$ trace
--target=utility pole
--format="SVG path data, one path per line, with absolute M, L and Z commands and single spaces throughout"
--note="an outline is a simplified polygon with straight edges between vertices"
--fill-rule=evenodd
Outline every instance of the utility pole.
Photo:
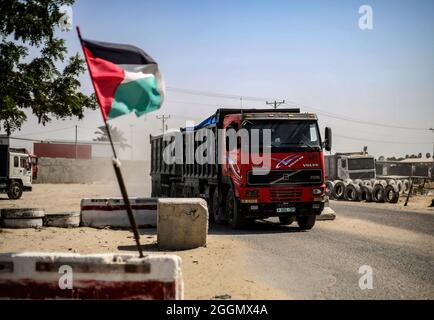
M 434 128 L 430 128 L 429 130 L 433 133 L 433 149 L 432 153 L 431 157 L 432 155 L 433 165 L 431 171 L 431 175 L 434 176 Z
M 160 116 L 156 116 L 156 118 L 162 121 L 162 131 L 163 135 L 164 135 L 166 127 L 166 120 L 170 119 L 170 115 L 165 116 L 167 115 L 164 115 L 164 114 Z
M 274 100 L 276 101 L 272 102 L 268 102 L 267 100 L 266 104 L 269 105 L 271 105 L 275 108 L 273 109 L 277 109 L 281 104 L 285 104 L 285 100 L 279 101 Z
M 75 159 L 77 159 L 78 152 L 77 151 L 78 130 L 78 125 L 75 125 Z

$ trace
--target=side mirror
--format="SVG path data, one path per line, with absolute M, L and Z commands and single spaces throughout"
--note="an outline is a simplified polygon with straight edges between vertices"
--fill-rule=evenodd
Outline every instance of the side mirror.
M 332 147 L 332 129 L 328 127 L 326 127 L 325 130 L 325 134 L 324 147 L 326 151 L 331 151 Z

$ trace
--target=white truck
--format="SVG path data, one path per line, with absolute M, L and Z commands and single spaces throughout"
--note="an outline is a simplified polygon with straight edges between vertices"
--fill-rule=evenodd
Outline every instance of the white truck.
M 18 149 L 10 148 L 9 143 L 9 138 L 6 136 L 0 136 L 0 193 L 6 193 L 10 199 L 19 199 L 24 191 L 32 191 L 32 181 L 36 174 L 37 158 L 29 154 L 29 152 L 25 149 Z
M 375 158 L 362 152 L 353 152 L 349 153 L 337 153 L 334 155 L 325 155 L 325 164 L 326 180 L 345 180 L 349 179 L 356 180 L 354 179 L 368 180 L 376 178 Z

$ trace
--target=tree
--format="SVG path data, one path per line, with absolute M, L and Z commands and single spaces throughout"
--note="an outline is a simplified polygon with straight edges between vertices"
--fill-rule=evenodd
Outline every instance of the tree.
M 0 36 L 1 40 L 0 49 L 0 128 L 4 129 L 8 135 L 21 128 L 22 124 L 27 120 L 25 109 L 29 110 L 38 118 L 38 123 L 45 125 L 53 119 L 65 119 L 69 117 L 77 117 L 82 120 L 86 108 L 95 109 L 97 105 L 94 95 L 88 96 L 80 92 L 80 83 L 77 77 L 85 71 L 84 62 L 77 54 L 65 61 L 67 52 L 64 40 L 53 36 L 56 29 L 62 22 L 63 13 L 61 11 L 62 6 L 73 4 L 75 0 L 30 0 L 26 1 L 14 0 L 0 0 Z M 36 49 L 37 54 L 32 54 L 33 59 L 29 59 L 29 48 Z M 58 65 L 62 63 L 66 65 L 61 71 Z
M 119 143 L 120 147 L 124 149 L 131 146 L 126 143 L 127 139 L 124 137 L 124 133 L 116 127 L 109 125 L 109 128 L 112 139 L 114 143 Z M 106 126 L 101 126 L 97 128 L 100 131 L 97 131 L 93 132 L 99 137 L 93 139 L 93 141 L 109 141 L 107 130 Z

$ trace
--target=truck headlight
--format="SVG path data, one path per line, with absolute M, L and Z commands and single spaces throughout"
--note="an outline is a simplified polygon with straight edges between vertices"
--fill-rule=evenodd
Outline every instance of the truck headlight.
M 324 192 L 323 191 L 322 189 L 315 188 L 317 189 L 313 189 L 312 192 L 313 195 L 320 195 Z

